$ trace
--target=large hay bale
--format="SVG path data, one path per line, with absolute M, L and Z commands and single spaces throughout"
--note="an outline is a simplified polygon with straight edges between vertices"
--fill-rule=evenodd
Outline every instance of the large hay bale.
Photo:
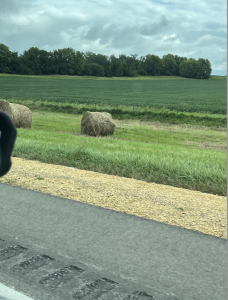
M 115 130 L 116 125 L 113 121 L 111 114 L 104 112 L 91 112 L 87 111 L 83 116 L 81 122 L 81 134 L 83 134 L 91 136 L 102 136 L 113 135 Z
M 32 114 L 28 107 L 21 105 L 13 103 L 8 103 L 8 102 L 4 100 L 0 100 L 0 110 L 4 111 L 5 113 L 9 115 L 13 122 L 17 129 L 18 128 L 31 128 L 32 124 Z

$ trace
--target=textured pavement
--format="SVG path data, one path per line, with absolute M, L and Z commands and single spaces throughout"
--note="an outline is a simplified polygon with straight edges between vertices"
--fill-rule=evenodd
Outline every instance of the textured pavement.
M 36 300 L 94 299 L 123 300 L 132 299 L 147 300 L 151 299 L 164 300 L 227 300 L 227 240 L 206 234 L 111 210 L 22 188 L 0 183 L 0 283 L 11 286 Z

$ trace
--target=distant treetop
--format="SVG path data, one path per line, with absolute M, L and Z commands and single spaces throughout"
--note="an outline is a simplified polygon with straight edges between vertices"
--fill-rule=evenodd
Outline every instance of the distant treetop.
M 138 58 L 138 54 L 132 54 L 129 56 L 122 54 L 117 58 L 114 54 L 107 56 L 90 52 L 83 53 L 72 48 L 67 48 L 51 51 L 41 50 L 36 47 L 31 47 L 22 54 L 18 56 L 18 52 L 11 52 L 6 45 L 0 43 L 0 73 L 31 75 L 53 75 L 57 74 L 62 75 L 96 76 L 109 77 L 113 76 L 118 77 L 124 76 L 133 77 L 138 75 L 157 76 L 161 75 L 170 76 L 180 76 L 188 78 L 205 79 L 209 79 L 212 71 L 211 64 L 208 59 L 200 58 L 198 60 L 171 54 L 164 55 L 161 59 L 158 55 L 150 54 Z

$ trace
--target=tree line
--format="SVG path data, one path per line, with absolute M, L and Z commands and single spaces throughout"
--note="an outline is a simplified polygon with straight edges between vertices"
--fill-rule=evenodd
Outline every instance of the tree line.
M 208 59 L 200 58 L 197 60 L 193 58 L 182 57 L 177 55 L 170 54 L 164 55 L 161 59 L 158 55 L 149 54 L 139 57 L 136 53 L 129 56 L 122 54 L 117 58 L 114 54 L 109 57 L 101 54 L 97 54 L 90 52 L 83 53 L 72 48 L 67 48 L 51 51 L 41 50 L 36 47 L 31 47 L 18 56 L 18 52 L 11 52 L 6 45 L 0 43 L 0 73 L 31 75 L 70 75 L 108 77 L 118 77 L 125 76 L 134 77 L 138 75 L 142 75 L 157 76 L 161 75 L 166 76 L 180 76 L 188 78 L 205 79 L 209 79 L 212 71 L 211 64 Z

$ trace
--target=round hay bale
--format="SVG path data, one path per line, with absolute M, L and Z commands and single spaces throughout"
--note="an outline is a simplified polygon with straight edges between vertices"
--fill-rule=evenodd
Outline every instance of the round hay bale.
M 0 110 L 4 111 L 5 113 L 9 115 L 13 122 L 17 129 L 18 128 L 31 128 L 32 124 L 32 114 L 28 107 L 21 105 L 13 103 L 9 103 L 6 101 L 2 99 L 1 101 L 0 99 Z
M 113 121 L 111 114 L 104 112 L 91 112 L 87 111 L 83 116 L 81 122 L 81 134 L 83 134 L 91 136 L 102 136 L 113 135 L 115 130 L 116 125 Z

